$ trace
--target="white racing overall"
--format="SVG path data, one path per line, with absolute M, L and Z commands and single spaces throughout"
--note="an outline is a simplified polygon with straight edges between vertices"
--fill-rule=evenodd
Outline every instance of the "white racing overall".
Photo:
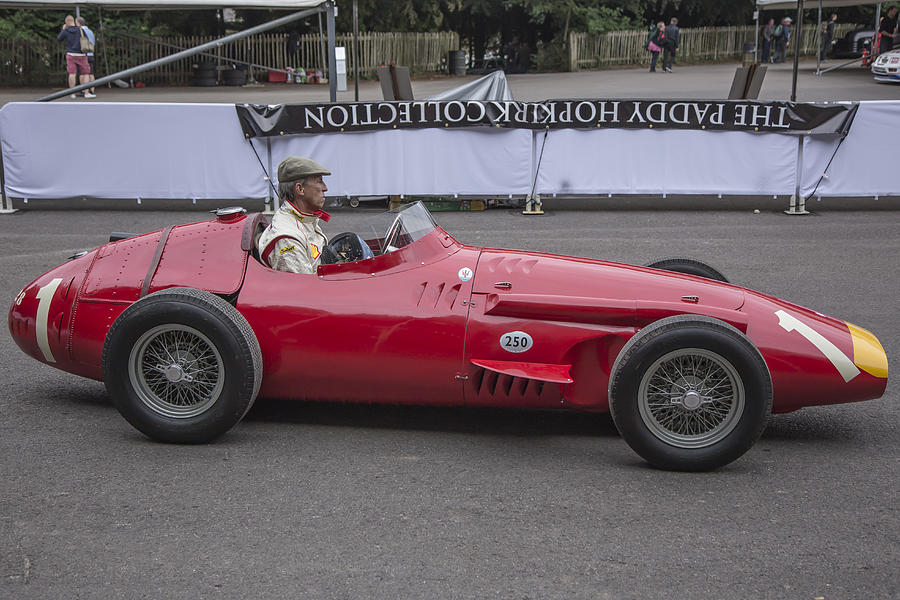
M 276 270 L 300 273 L 314 274 L 320 262 L 321 251 L 327 243 L 327 239 L 320 226 L 320 220 L 328 221 L 331 216 L 323 211 L 318 211 L 314 214 L 304 213 L 285 201 L 273 217 L 272 222 L 261 235 L 258 242 L 259 255 L 263 262 Z

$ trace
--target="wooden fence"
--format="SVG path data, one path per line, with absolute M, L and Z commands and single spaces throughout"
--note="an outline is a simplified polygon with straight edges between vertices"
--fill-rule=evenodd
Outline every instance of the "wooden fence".
M 291 48 L 288 34 L 265 34 L 247 38 L 216 48 L 211 56 L 197 55 L 144 72 L 134 78 L 150 83 L 165 85 L 183 85 L 192 83 L 195 63 L 209 61 L 227 65 L 229 59 L 243 61 L 278 69 L 295 68 L 324 70 L 322 56 L 323 49 L 322 38 L 317 34 L 300 36 L 298 44 Z M 459 49 L 459 35 L 453 32 L 434 33 L 366 33 L 359 36 L 360 76 L 375 77 L 377 65 L 392 63 L 409 66 L 414 73 L 446 71 L 448 51 Z M 62 85 L 65 80 L 65 55 L 62 43 L 52 40 L 17 41 L 0 38 L 0 85 Z M 215 37 L 195 36 L 179 36 L 150 39 L 108 34 L 98 45 L 95 68 L 98 75 L 113 73 L 172 54 L 182 49 L 212 41 Z M 336 44 L 347 48 L 347 73 L 352 77 L 353 70 L 351 46 L 352 36 L 348 34 L 336 35 Z M 266 69 L 254 67 L 251 72 L 258 81 L 267 80 Z
M 650 55 L 645 47 L 648 31 L 618 31 L 601 34 L 569 33 L 569 65 L 571 71 L 617 65 L 635 65 L 649 63 Z M 738 27 L 688 28 L 681 29 L 681 43 L 678 52 L 678 60 L 683 63 L 740 59 L 744 51 L 744 44 L 755 42 L 755 26 Z M 803 27 L 800 49 L 801 55 L 815 55 L 816 41 L 816 25 L 812 23 Z M 838 24 L 835 31 L 835 40 L 856 27 L 852 24 Z M 791 48 L 795 47 L 796 37 L 792 36 Z

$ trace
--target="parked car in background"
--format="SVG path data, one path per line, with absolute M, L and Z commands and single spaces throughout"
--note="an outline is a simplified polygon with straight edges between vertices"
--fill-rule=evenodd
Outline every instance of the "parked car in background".
M 879 55 L 872 64 L 871 69 L 876 81 L 883 82 L 900 82 L 900 49 L 896 49 Z
M 833 42 L 833 45 L 828 55 L 833 58 L 856 58 L 862 56 L 864 48 L 871 55 L 873 39 L 875 35 L 875 31 L 865 27 L 861 27 L 853 31 L 849 32 L 841 38 Z

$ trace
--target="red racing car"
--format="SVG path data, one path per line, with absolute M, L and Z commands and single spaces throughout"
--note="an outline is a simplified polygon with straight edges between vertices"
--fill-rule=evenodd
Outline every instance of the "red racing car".
M 809 406 L 876 399 L 886 391 L 888 360 L 878 339 L 863 328 L 731 283 L 700 262 L 677 259 L 646 267 L 531 252 L 475 247 L 459 243 L 436 224 L 424 206 L 418 202 L 385 214 L 372 232 L 340 234 L 331 240 L 316 275 L 277 272 L 260 263 L 254 241 L 266 225 L 264 217 L 235 209 L 218 211 L 217 218 L 116 240 L 73 258 L 27 285 L 15 299 L 9 314 L 9 331 L 21 349 L 38 360 L 74 374 L 103 381 L 118 410 L 132 425 L 153 439 L 181 444 L 212 441 L 238 423 L 257 397 L 334 401 L 555 408 L 610 412 L 623 438 L 642 457 L 660 469 L 709 470 L 738 459 L 760 437 L 769 416 Z

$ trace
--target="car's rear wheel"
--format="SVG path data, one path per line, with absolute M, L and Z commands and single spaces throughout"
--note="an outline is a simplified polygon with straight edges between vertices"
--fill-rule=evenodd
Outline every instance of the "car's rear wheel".
M 761 435 L 772 408 L 772 387 L 769 373 L 761 354 L 742 333 L 727 323 L 701 315 L 678 315 L 661 320 L 642 329 L 626 344 L 613 366 L 609 390 L 610 408 L 615 423 L 626 442 L 648 462 L 662 469 L 690 471 L 710 470 L 728 464 L 745 453 Z
M 136 302 L 123 312 L 110 328 L 103 349 L 103 371 L 106 387 L 120 413 L 136 428 L 151 438 L 161 441 L 181 443 L 201 443 L 210 441 L 226 432 L 241 419 L 253 403 L 261 383 L 262 361 L 258 343 L 247 321 L 234 307 L 215 295 L 191 288 L 171 288 L 150 295 Z
M 728 283 L 728 279 L 717 269 L 701 261 L 695 259 L 684 257 L 669 257 L 655 260 L 643 266 L 657 269 L 699 276 L 717 281 Z

